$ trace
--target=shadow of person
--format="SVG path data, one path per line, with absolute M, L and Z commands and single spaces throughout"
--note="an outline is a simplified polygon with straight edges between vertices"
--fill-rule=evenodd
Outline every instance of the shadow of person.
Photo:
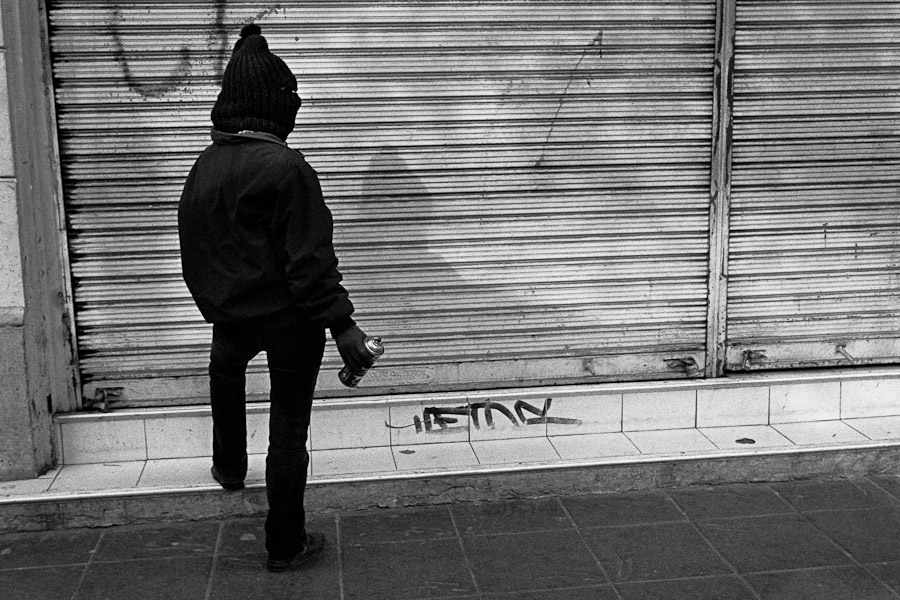
M 459 270 L 465 267 L 465 255 L 473 251 L 456 242 L 449 206 L 440 206 L 435 194 L 394 147 L 384 146 L 370 160 L 363 183 L 368 193 L 377 196 L 377 203 L 385 208 L 387 214 L 397 215 L 396 219 L 382 222 L 386 239 L 391 240 L 387 249 L 393 254 L 390 264 L 401 272 L 409 274 L 407 288 L 411 292 L 415 289 L 425 294 L 428 289 L 434 294 L 459 292 L 464 279 Z
M 354 209 L 358 214 L 345 214 L 346 235 L 367 240 L 367 244 L 354 246 L 357 271 L 346 281 L 364 326 L 371 326 L 372 334 L 383 337 L 386 350 L 385 356 L 367 379 L 366 385 L 374 385 L 381 378 L 384 385 L 428 384 L 432 382 L 437 363 L 457 359 L 465 353 L 465 335 L 459 336 L 456 330 L 463 328 L 479 303 L 472 295 L 481 293 L 461 273 L 474 273 L 472 244 L 461 243 L 453 226 L 452 199 L 432 192 L 427 176 L 410 164 L 395 147 L 380 147 L 368 159 L 361 157 L 365 166 L 359 178 L 360 198 Z M 451 353 L 445 353 L 447 337 L 461 338 Z

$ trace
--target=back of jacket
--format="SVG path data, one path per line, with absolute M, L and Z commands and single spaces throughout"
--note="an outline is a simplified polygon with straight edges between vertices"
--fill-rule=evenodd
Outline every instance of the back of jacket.
M 211 323 L 252 324 L 273 327 L 311 321 L 324 328 L 351 317 L 353 307 L 343 286 L 332 242 L 333 225 L 332 216 L 323 199 L 317 175 L 300 153 L 290 149 L 276 137 L 268 134 L 230 134 L 213 131 L 213 143 L 197 159 L 186 181 L 179 205 L 178 218 L 183 277 L 203 317 Z

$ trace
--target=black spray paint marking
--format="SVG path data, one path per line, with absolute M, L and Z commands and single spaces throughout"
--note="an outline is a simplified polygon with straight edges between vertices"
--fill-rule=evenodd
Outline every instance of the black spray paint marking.
M 122 40 L 122 24 L 124 20 L 120 6 L 114 6 L 109 26 L 114 42 L 114 57 L 121 68 L 129 89 L 145 97 L 159 97 L 189 83 L 192 66 L 191 50 L 186 46 L 178 50 L 179 61 L 173 72 L 165 77 L 165 83 L 152 84 L 140 81 L 131 67 L 131 60 Z M 214 0 L 215 12 L 215 21 L 210 28 L 208 38 L 210 47 L 214 49 L 216 55 L 215 64 L 217 79 L 221 77 L 230 58 L 228 43 L 229 31 L 236 25 L 242 26 L 264 18 L 273 13 L 283 10 L 280 3 L 259 10 L 256 14 L 234 25 L 226 24 L 225 19 L 228 0 Z
M 211 46 L 215 47 L 218 43 L 217 56 L 218 61 L 217 68 L 217 79 L 221 79 L 224 74 L 225 69 L 230 58 L 230 50 L 228 46 L 228 38 L 229 30 L 233 27 L 225 23 L 225 14 L 228 0 L 216 0 L 216 22 L 212 33 L 210 37 L 211 41 Z M 282 4 L 276 4 L 270 7 L 260 9 L 255 16 L 249 17 L 244 19 L 237 24 L 242 28 L 243 26 L 263 19 L 270 15 L 283 10 Z
M 391 429 L 402 429 L 410 427 L 415 427 L 417 433 L 440 433 L 451 432 L 456 428 L 450 426 L 460 422 L 455 416 L 467 416 L 473 427 L 481 429 L 482 425 L 479 411 L 483 411 L 485 428 L 494 428 L 494 411 L 498 412 L 510 422 L 514 427 L 551 423 L 560 424 L 579 425 L 583 422 L 578 419 L 549 417 L 548 414 L 553 398 L 546 398 L 543 409 L 537 408 L 522 400 L 517 401 L 514 406 L 515 414 L 501 403 L 490 401 L 472 403 L 466 406 L 454 407 L 428 407 L 424 409 L 422 417 L 414 416 L 412 425 L 402 426 L 393 426 L 386 422 L 385 426 Z M 526 411 L 536 416 L 532 417 L 525 417 Z
M 216 12 L 215 23 L 209 37 L 210 46 L 216 49 L 217 56 L 216 73 L 217 80 L 221 78 L 224 73 L 230 55 L 228 51 L 228 28 L 225 24 L 225 15 L 227 0 L 216 0 Z
M 244 24 L 257 21 L 262 19 L 270 15 L 284 10 L 280 3 L 272 6 L 268 8 L 264 8 L 257 12 L 256 16 L 251 19 L 245 21 Z M 226 2 L 228 0 L 223 0 Z
M 571 71 L 569 77 L 566 82 L 565 88 L 561 94 L 546 137 L 543 145 L 546 147 L 552 136 L 562 107 L 568 94 L 568 92 L 579 70 L 582 63 L 588 55 L 596 50 L 597 55 L 602 58 L 603 31 L 601 29 L 588 44 L 583 51 L 574 67 Z M 545 157 L 546 148 L 533 166 L 540 167 Z M 590 79 L 585 80 L 590 87 Z
M 113 11 L 113 16 L 109 25 L 115 44 L 114 55 L 116 60 L 120 65 L 129 88 L 145 97 L 159 97 L 176 88 L 186 81 L 191 69 L 190 50 L 186 47 L 182 47 L 178 52 L 180 59 L 174 75 L 167 78 L 174 80 L 161 84 L 149 84 L 138 80 L 133 73 L 121 36 L 121 25 L 124 20 L 120 8 L 116 7 Z

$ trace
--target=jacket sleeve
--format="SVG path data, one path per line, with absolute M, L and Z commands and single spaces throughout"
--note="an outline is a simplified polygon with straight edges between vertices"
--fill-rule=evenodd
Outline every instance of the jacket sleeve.
M 299 161 L 290 163 L 278 185 L 278 193 L 271 227 L 273 247 L 279 252 L 292 302 L 297 306 L 314 322 L 324 328 L 340 331 L 354 324 L 350 316 L 354 310 L 347 291 L 341 284 L 342 276 L 338 269 L 338 262 L 333 245 L 333 221 L 331 213 L 325 203 L 316 172 L 298 155 Z

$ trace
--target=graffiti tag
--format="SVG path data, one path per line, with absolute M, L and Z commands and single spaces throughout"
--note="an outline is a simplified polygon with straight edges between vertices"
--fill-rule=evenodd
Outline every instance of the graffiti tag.
M 425 407 L 421 417 L 414 415 L 412 425 L 394 426 L 386 422 L 385 426 L 392 429 L 401 429 L 415 426 L 416 433 L 438 433 L 449 432 L 459 428 L 455 426 L 460 422 L 459 417 L 466 417 L 471 426 L 478 428 L 485 427 L 491 429 L 495 427 L 494 414 L 498 414 L 501 419 L 505 419 L 515 427 L 544 424 L 548 423 L 578 425 L 582 423 L 581 419 L 556 417 L 552 417 L 548 415 L 552 402 L 552 398 L 547 397 L 541 410 L 522 400 L 515 402 L 512 410 L 501 403 L 493 401 L 474 402 L 463 406 L 453 407 Z M 526 416 L 526 412 L 534 416 Z
M 131 63 L 135 56 L 129 53 L 123 40 L 125 19 L 121 7 L 114 3 L 112 9 L 112 17 L 109 21 L 108 26 L 114 42 L 114 56 L 121 69 L 129 89 L 145 97 L 158 97 L 184 86 L 189 83 L 192 67 L 192 50 L 185 45 L 177 50 L 178 60 L 173 72 L 163 77 L 164 83 L 151 83 L 143 81 L 135 73 Z M 221 77 L 230 56 L 228 45 L 229 31 L 235 27 L 239 28 L 246 24 L 254 22 L 282 9 L 280 4 L 260 9 L 256 14 L 233 24 L 226 23 L 226 10 L 229 0 L 211 0 L 215 10 L 215 20 L 208 32 L 208 45 L 215 50 L 217 76 Z

